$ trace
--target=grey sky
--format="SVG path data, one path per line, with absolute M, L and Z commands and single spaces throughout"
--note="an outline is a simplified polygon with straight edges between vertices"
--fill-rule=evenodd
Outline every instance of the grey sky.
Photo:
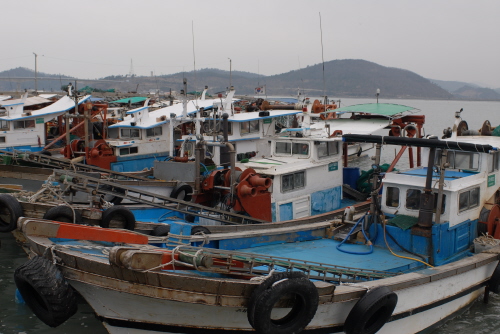
M 492 88 L 500 88 L 500 25 L 498 21 L 500 1 L 494 0 L 278 0 L 193 0 L 187 1 L 147 0 L 88 0 L 82 1 L 60 0 L 1 0 L 3 34 L 0 61 L 0 71 L 20 66 L 34 69 L 35 58 L 33 52 L 38 54 L 38 70 L 45 73 L 70 75 L 82 78 L 99 78 L 109 75 L 123 75 L 129 73 L 132 58 L 134 72 L 138 75 L 149 75 L 152 71 L 157 75 L 193 70 L 193 26 L 196 68 L 218 68 L 228 70 L 231 58 L 232 69 L 270 75 L 277 74 L 322 62 L 319 13 L 321 13 L 325 62 L 336 59 L 362 59 L 386 66 L 409 70 L 428 78 L 472 82 Z

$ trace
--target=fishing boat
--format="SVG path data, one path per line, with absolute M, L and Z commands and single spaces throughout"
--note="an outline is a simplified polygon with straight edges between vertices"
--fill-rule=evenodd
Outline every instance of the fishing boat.
M 75 102 L 70 96 L 65 96 L 55 102 L 45 99 L 39 98 L 47 106 L 37 109 L 25 108 L 26 101 L 29 99 L 27 93 L 19 100 L 5 100 L 1 102 L 0 117 L 0 149 L 5 150 L 19 150 L 31 152 L 39 152 L 43 150 L 47 143 L 47 135 L 50 129 L 47 127 L 47 123 L 53 119 L 64 114 L 69 110 L 75 108 Z M 89 99 L 91 95 L 87 95 L 78 99 L 78 104 L 81 105 Z
M 189 100 L 184 94 L 182 103 L 176 104 L 151 111 L 147 103 L 142 107 L 126 111 L 127 115 L 123 121 L 109 126 L 107 145 L 112 149 L 116 161 L 111 162 L 108 168 L 115 171 L 135 171 L 155 167 L 156 170 L 169 167 L 155 166 L 155 162 L 170 161 L 186 161 L 194 158 L 196 142 L 203 138 L 210 148 L 206 152 L 217 166 L 221 163 L 220 145 L 222 133 L 221 121 L 223 113 L 227 113 L 229 117 L 228 137 L 224 141 L 232 143 L 238 153 L 249 155 L 268 152 L 267 138 L 275 134 L 276 119 L 301 113 L 302 109 L 294 111 L 250 112 L 241 113 L 233 106 L 235 90 L 231 88 L 225 97 L 221 95 L 217 98 L 205 99 L 208 87 L 204 89 L 199 99 Z M 161 177 L 170 171 L 163 172 Z M 223 161 L 228 162 L 227 158 Z
M 355 183 L 360 172 L 359 168 L 347 166 L 349 153 L 356 154 L 369 148 L 353 143 L 343 142 L 341 135 L 356 132 L 370 134 L 389 127 L 391 136 L 421 137 L 424 117 L 411 114 L 417 111 L 412 107 L 393 104 L 365 104 L 346 107 L 327 111 L 327 116 L 336 113 L 336 117 L 312 119 L 320 112 L 317 99 L 313 104 L 307 104 L 302 115 L 301 126 L 284 128 L 269 140 L 270 153 L 240 160 L 238 166 L 244 171 L 238 173 L 238 180 L 243 180 L 247 174 L 257 174 L 268 180 L 265 186 L 250 185 L 245 192 L 235 196 L 241 201 L 249 201 L 248 207 L 257 207 L 262 219 L 270 221 L 283 221 L 322 214 L 352 205 L 355 201 L 343 196 L 344 185 L 354 184 L 350 189 L 351 193 L 355 193 Z M 214 170 L 202 182 L 201 190 L 194 192 L 196 202 L 211 206 L 217 206 L 235 210 L 231 203 L 239 203 L 235 200 L 228 200 L 230 192 L 223 177 L 225 171 Z M 367 196 L 357 192 L 358 200 L 364 200 Z M 265 199 L 259 196 L 264 189 L 268 195 Z M 341 118 L 341 114 L 348 114 L 352 117 Z M 413 158 L 410 163 L 413 168 Z
M 300 223 L 300 219 L 293 222 L 238 226 L 216 226 L 213 233 L 190 236 L 186 225 L 162 240 L 125 232 L 21 217 L 18 227 L 28 242 L 34 257 L 16 270 L 15 279 L 22 296 L 40 319 L 53 328 L 62 323 L 76 311 L 74 289 L 89 303 L 110 333 L 132 332 L 233 333 L 419 333 L 435 328 L 469 306 L 481 296 L 486 300 L 490 292 L 500 293 L 500 247 L 496 238 L 490 249 L 475 247 L 478 231 L 488 231 L 490 235 L 498 235 L 499 204 L 497 200 L 500 138 L 493 136 L 459 136 L 455 134 L 444 140 L 429 138 L 404 138 L 370 135 L 343 134 L 344 142 L 372 142 L 379 148 L 386 144 L 419 147 L 425 152 L 424 166 L 385 174 L 383 190 L 379 201 L 380 182 L 374 177 L 371 212 L 357 219 L 349 209 L 343 219 Z M 454 132 L 462 128 L 458 114 Z

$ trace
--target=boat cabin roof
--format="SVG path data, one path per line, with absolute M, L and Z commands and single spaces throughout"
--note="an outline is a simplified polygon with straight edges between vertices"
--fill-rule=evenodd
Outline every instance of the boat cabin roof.
M 366 104 L 362 104 L 352 105 L 331 110 L 331 112 L 334 112 L 338 114 L 347 113 L 369 113 L 369 114 L 385 116 L 392 118 L 397 118 L 401 117 L 406 113 L 412 113 L 420 110 L 413 107 L 398 104 L 382 103 L 368 103 Z
M 42 117 L 47 116 L 55 117 L 75 107 L 75 101 L 68 96 L 65 96 L 48 106 L 40 109 L 31 111 L 24 113 L 23 112 L 22 108 L 19 108 L 14 112 L 4 116 L 0 116 L 0 120 L 12 121 L 29 119 L 38 118 Z M 91 95 L 86 95 L 80 99 L 78 103 L 79 105 L 86 101 L 86 100 L 90 99 Z M 9 105 L 5 105 L 6 108 Z

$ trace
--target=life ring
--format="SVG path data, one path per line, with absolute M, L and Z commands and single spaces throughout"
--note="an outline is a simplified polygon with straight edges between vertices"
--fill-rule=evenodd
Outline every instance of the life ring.
M 308 325 L 313 318 L 317 310 L 319 299 L 318 291 L 313 283 L 301 272 L 292 272 L 290 273 L 279 273 L 271 276 L 255 289 L 249 301 L 247 312 L 247 317 L 251 325 L 258 333 L 267 334 L 276 334 L 299 333 Z M 277 302 L 286 295 L 294 295 L 293 304 L 289 313 L 280 319 L 272 319 L 271 314 L 274 307 Z
M 191 201 L 192 195 L 193 190 L 191 186 L 185 183 L 181 182 L 176 185 L 172 190 L 172 191 L 170 195 L 171 198 L 180 199 L 186 201 Z
M 397 295 L 385 286 L 381 286 L 368 291 L 363 297 L 361 297 L 350 312 L 344 324 L 344 332 L 347 334 L 373 334 L 380 330 L 390 318 L 396 306 L 398 300 Z
M 57 206 L 51 208 L 44 213 L 43 219 L 69 223 L 75 222 L 77 224 L 81 224 L 83 220 L 81 214 L 78 210 L 74 209 L 75 220 L 73 214 L 73 210 L 70 206 L 61 205 Z
M 51 327 L 57 327 L 63 323 L 76 313 L 77 309 L 77 303 L 75 294 L 72 288 L 57 267 L 49 260 L 39 256 L 35 256 L 15 270 L 14 277 L 16 286 L 26 303 L 39 319 Z
M 17 219 L 23 215 L 23 209 L 21 205 L 16 198 L 10 195 L 6 194 L 0 194 L 0 232 L 9 232 L 15 230 L 17 226 Z
M 99 225 L 104 228 L 109 228 L 112 220 L 116 220 L 124 223 L 122 228 L 130 230 L 134 230 L 136 221 L 133 213 L 127 208 L 123 206 L 117 205 L 118 206 L 113 206 L 107 209 L 102 213 L 102 217 Z
M 492 275 L 488 281 L 487 284 L 488 288 L 489 286 L 489 291 L 490 291 L 496 294 L 500 294 L 500 262 L 496 267 Z

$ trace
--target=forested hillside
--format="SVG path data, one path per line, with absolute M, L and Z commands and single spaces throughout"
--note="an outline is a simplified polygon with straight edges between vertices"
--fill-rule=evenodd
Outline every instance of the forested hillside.
M 325 94 L 331 97 L 374 97 L 378 88 L 384 98 L 430 99 L 454 99 L 458 98 L 500 100 L 500 95 L 493 90 L 470 86 L 462 88 L 456 83 L 447 85 L 445 81 L 434 80 L 434 82 L 408 70 L 383 66 L 363 60 L 346 59 L 329 61 L 324 64 L 319 64 L 277 75 L 265 76 L 247 72 L 206 69 L 159 76 L 136 76 L 118 75 L 103 77 L 95 81 L 77 80 L 77 87 L 89 86 L 98 89 L 114 89 L 118 92 L 135 92 L 142 94 L 152 91 L 169 92 L 179 92 L 182 88 L 183 79 L 186 78 L 188 83 L 188 91 L 200 91 L 207 85 L 211 94 L 224 91 L 231 85 L 235 87 L 237 95 L 254 95 L 256 87 L 265 87 L 266 95 L 278 95 L 293 96 L 299 88 L 305 90 L 307 94 L 317 96 Z M 35 88 L 34 71 L 23 67 L 0 72 L 0 91 L 22 91 Z M 38 72 L 38 91 L 59 91 L 61 87 L 74 79 L 61 74 L 49 74 Z M 450 92 L 447 87 L 456 88 L 457 92 Z

